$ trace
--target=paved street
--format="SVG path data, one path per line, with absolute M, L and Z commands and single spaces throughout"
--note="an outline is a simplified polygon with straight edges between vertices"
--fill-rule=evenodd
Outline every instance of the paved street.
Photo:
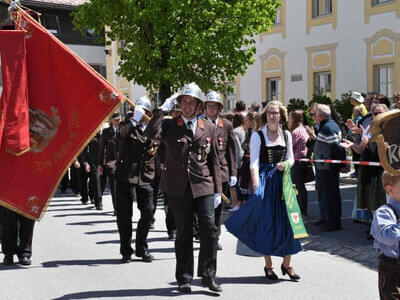
M 164 223 L 164 212 L 161 206 L 158 210 L 155 230 L 151 231 L 149 238 L 150 249 L 156 260 L 150 264 L 137 260 L 129 264 L 120 264 L 119 239 L 115 219 L 112 215 L 111 199 L 109 195 L 104 196 L 105 211 L 100 212 L 80 203 L 79 199 L 71 195 L 57 195 L 51 202 L 43 219 L 36 224 L 34 235 L 32 265 L 28 267 L 17 265 L 6 267 L 0 264 L 0 278 L 1 284 L 0 299 L 143 299 L 162 299 L 166 297 L 178 297 L 182 299 L 205 299 L 211 296 L 221 299 L 378 299 L 376 263 L 376 254 L 371 241 L 366 240 L 367 225 L 353 223 L 350 219 L 352 205 L 355 189 L 355 185 L 343 185 L 342 191 L 343 203 L 344 231 L 320 234 L 312 222 L 318 219 L 318 209 L 312 184 L 310 184 L 310 215 L 307 227 L 311 237 L 303 240 L 305 251 L 295 256 L 293 260 L 293 265 L 302 278 L 299 282 L 292 282 L 280 274 L 280 258 L 274 258 L 275 271 L 282 280 L 272 283 L 267 281 L 263 274 L 263 258 L 242 257 L 235 255 L 236 239 L 223 228 L 221 240 L 224 250 L 219 252 L 218 261 L 218 275 L 223 291 L 219 296 L 202 287 L 198 278 L 194 280 L 191 295 L 182 295 L 177 292 L 174 275 L 175 265 L 173 242 L 168 241 Z M 135 209 L 134 221 L 138 220 L 138 210 Z M 194 247 L 198 250 L 199 244 L 195 243 Z

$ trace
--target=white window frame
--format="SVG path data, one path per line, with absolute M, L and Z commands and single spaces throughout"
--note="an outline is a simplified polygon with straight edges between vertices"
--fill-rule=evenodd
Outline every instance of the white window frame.
M 228 82 L 224 85 L 226 85 L 226 105 L 224 106 L 224 110 L 227 111 L 233 111 L 234 107 L 235 109 L 237 94 L 237 86 L 236 82 Z M 227 88 L 229 87 L 233 89 L 233 91 L 229 91 L 231 90 Z
M 332 84 L 332 75 L 330 71 L 326 71 L 324 72 L 314 72 L 313 77 L 313 94 L 316 95 L 323 95 L 329 97 L 331 96 Z
M 375 77 L 375 90 L 379 93 L 384 95 L 389 98 L 391 98 L 393 94 L 393 64 L 385 64 L 383 65 L 377 65 L 376 64 L 374 73 Z
M 276 10 L 276 15 L 274 21 L 274 26 L 278 26 L 281 25 L 282 20 L 281 19 L 281 7 L 278 7 Z
M 332 1 L 334 0 L 312 0 L 312 17 L 315 18 L 327 16 L 332 15 Z M 320 12 L 320 5 L 323 1 L 325 5 L 325 12 L 321 13 Z
M 282 84 L 281 77 L 270 77 L 272 78 L 267 78 L 266 87 L 267 85 L 267 100 L 271 101 L 274 100 L 281 101 L 282 91 Z M 272 87 L 272 84 L 275 83 L 275 88 Z

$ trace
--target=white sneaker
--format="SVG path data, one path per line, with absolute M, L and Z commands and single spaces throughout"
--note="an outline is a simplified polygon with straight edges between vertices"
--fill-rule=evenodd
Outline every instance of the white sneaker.
M 238 210 L 239 210 L 239 206 L 237 205 L 232 208 L 227 211 L 231 212 L 234 212 Z

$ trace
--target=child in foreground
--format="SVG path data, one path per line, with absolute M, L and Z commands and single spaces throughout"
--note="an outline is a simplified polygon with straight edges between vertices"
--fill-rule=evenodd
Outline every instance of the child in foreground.
M 399 256 L 400 226 L 399 220 L 400 212 L 400 176 L 393 175 L 385 171 L 382 176 L 382 182 L 387 195 L 387 203 L 379 207 L 373 216 L 373 220 L 371 226 L 371 235 L 375 238 L 374 246 L 380 253 L 380 260 L 378 269 L 379 281 L 379 289 L 380 299 L 400 299 L 400 263 Z

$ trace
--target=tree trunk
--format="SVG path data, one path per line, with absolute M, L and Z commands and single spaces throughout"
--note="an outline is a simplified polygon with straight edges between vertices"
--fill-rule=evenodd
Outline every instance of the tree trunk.
M 163 103 L 164 103 L 165 99 L 166 99 L 171 96 L 171 89 L 170 85 L 166 84 L 161 84 L 160 89 L 159 87 L 159 92 L 160 102 Z

